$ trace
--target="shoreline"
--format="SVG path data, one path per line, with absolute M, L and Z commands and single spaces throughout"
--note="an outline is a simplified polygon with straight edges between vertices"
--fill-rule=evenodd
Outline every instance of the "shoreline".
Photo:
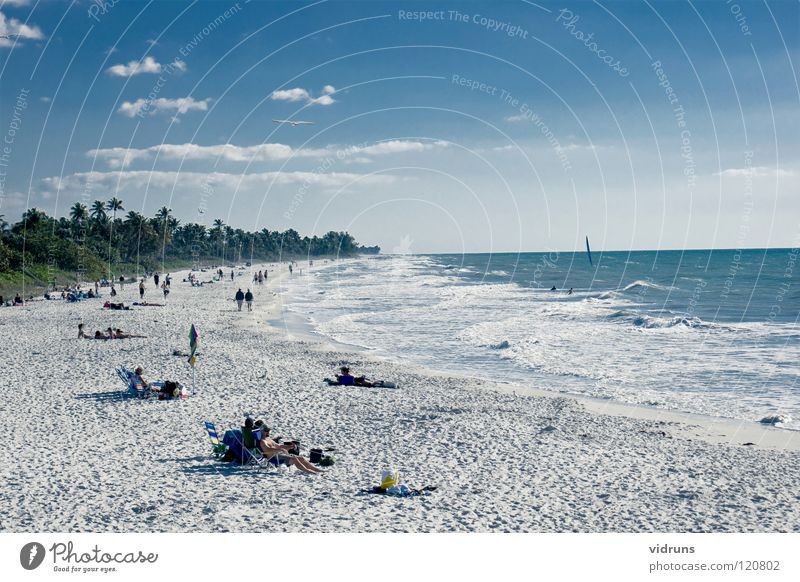
M 436 369 L 410 362 L 404 362 L 402 356 L 395 360 L 373 353 L 369 348 L 342 343 L 306 327 L 305 323 L 295 322 L 280 326 L 276 323 L 287 321 L 283 317 L 287 312 L 280 293 L 273 293 L 277 304 L 270 309 L 270 317 L 264 321 L 270 331 L 289 341 L 303 342 L 311 348 L 321 351 L 339 350 L 352 353 L 354 357 L 410 367 L 421 374 L 481 382 L 490 389 L 509 395 L 523 395 L 547 398 L 570 398 L 584 406 L 589 412 L 611 416 L 623 416 L 631 419 L 669 422 L 669 432 L 675 436 L 688 436 L 680 433 L 688 433 L 709 443 L 749 444 L 755 447 L 776 450 L 800 451 L 800 429 L 767 425 L 751 420 L 714 416 L 674 409 L 661 408 L 649 405 L 583 395 L 570 392 L 561 392 L 525 386 L 515 381 L 498 382 L 485 378 Z M 270 284 L 277 284 L 285 278 L 286 272 L 276 280 L 271 280 Z M 292 318 L 302 319 L 302 314 L 288 312 Z M 332 267 L 333 264 L 310 269 Z

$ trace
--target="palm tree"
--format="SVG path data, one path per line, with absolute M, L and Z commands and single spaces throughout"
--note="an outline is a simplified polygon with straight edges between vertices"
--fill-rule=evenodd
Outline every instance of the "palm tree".
M 106 209 L 113 212 L 113 220 L 116 220 L 116 214 L 118 210 L 120 211 L 124 210 L 124 208 L 121 200 L 113 196 L 106 204 Z
M 104 223 L 107 219 L 106 209 L 106 205 L 103 201 L 95 200 L 92 205 L 90 213 L 91 218 L 97 223 L 100 224 Z
M 89 217 L 88 211 L 86 206 L 78 202 L 77 202 L 70 208 L 70 217 L 75 224 L 79 225 L 85 221 Z
M 118 210 L 120 211 L 124 209 L 122 201 L 114 196 L 106 204 L 106 209 L 113 212 L 113 216 L 109 233 L 109 247 L 108 256 L 109 260 L 108 265 L 108 278 L 112 279 L 111 268 L 112 247 L 113 235 L 113 228 L 116 221 L 116 214 Z
M 164 206 L 158 210 L 155 216 L 156 225 L 156 229 L 160 236 L 161 242 L 162 267 L 165 260 L 166 248 L 170 241 L 171 241 L 172 223 L 176 222 L 171 216 L 171 209 L 165 206 Z

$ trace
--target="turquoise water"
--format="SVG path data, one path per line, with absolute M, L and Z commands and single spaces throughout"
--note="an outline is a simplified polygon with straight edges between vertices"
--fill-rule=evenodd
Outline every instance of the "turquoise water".
M 800 419 L 800 329 L 800 266 L 797 249 L 732 251 L 650 251 L 593 253 L 591 266 L 585 253 L 552 253 L 384 256 L 342 263 L 290 281 L 285 289 L 288 308 L 305 318 L 315 331 L 341 342 L 363 346 L 381 355 L 449 371 L 555 390 L 720 416 L 757 420 L 777 414 Z

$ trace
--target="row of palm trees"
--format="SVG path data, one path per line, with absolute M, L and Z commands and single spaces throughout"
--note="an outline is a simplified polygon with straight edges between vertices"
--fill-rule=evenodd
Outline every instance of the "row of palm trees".
M 70 208 L 66 217 L 53 218 L 35 207 L 27 210 L 16 224 L 10 226 L 0 215 L 0 271 L 17 268 L 22 265 L 55 264 L 59 269 L 114 272 L 118 263 L 138 264 L 147 269 L 154 269 L 167 260 L 210 262 L 217 264 L 237 263 L 249 260 L 267 260 L 328 255 L 350 256 L 357 253 L 378 253 L 379 247 L 362 247 L 346 232 L 329 232 L 322 236 L 304 237 L 292 229 L 281 232 L 263 229 L 254 233 L 227 225 L 220 219 L 214 220 L 211 227 L 194 223 L 182 223 L 174 217 L 169 207 L 163 206 L 150 218 L 132 210 L 120 217 L 125 208 L 122 200 L 114 197 L 106 201 L 96 200 L 89 206 L 77 201 Z

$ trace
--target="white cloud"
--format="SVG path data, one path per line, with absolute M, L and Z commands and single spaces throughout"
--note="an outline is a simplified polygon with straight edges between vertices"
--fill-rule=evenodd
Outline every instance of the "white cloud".
M 26 40 L 40 40 L 45 38 L 39 27 L 35 25 L 28 25 L 15 18 L 8 18 L 0 11 L 0 36 L 8 36 L 12 38 L 0 38 L 0 47 L 8 47 L 19 46 L 21 41 Z
M 275 171 L 246 174 L 211 172 L 135 171 L 119 171 L 101 172 L 93 171 L 73 174 L 62 177 L 55 176 L 45 178 L 41 181 L 45 194 L 57 191 L 64 195 L 77 194 L 88 190 L 117 192 L 132 191 L 142 192 L 146 189 L 170 190 L 175 187 L 185 191 L 198 191 L 202 188 L 212 187 L 233 192 L 237 190 L 254 190 L 262 192 L 271 185 L 305 185 L 323 188 L 339 188 L 357 181 L 362 184 L 372 185 L 394 183 L 398 178 L 388 174 L 369 175 L 339 172 L 326 173 L 316 172 L 279 172 Z
M 188 143 L 182 144 L 161 144 L 140 149 L 115 147 L 111 148 L 94 149 L 87 152 L 87 157 L 101 159 L 111 168 L 119 169 L 128 167 L 135 162 L 156 159 L 172 161 L 179 160 L 205 160 L 209 161 L 222 160 L 232 162 L 258 162 L 287 160 L 291 158 L 323 158 L 330 157 L 345 162 L 371 162 L 369 156 L 374 156 L 427 151 L 437 148 L 446 147 L 447 143 L 442 141 L 428 142 L 420 142 L 408 140 L 391 140 L 367 146 L 343 146 L 331 145 L 320 148 L 307 148 L 295 149 L 288 145 L 277 143 L 268 143 L 249 146 L 239 146 L 231 144 L 201 145 Z
M 447 142 L 442 141 L 428 142 L 421 142 L 406 140 L 390 140 L 377 143 L 373 145 L 363 147 L 358 149 L 359 153 L 365 155 L 376 155 L 393 154 L 409 152 L 419 152 L 447 146 Z
M 788 177 L 794 174 L 792 171 L 779 168 L 763 166 L 753 166 L 742 168 L 731 168 L 712 174 L 715 176 L 719 176 L 736 178 L 741 177 L 761 178 L 764 177 Z
M 151 56 L 147 56 L 141 61 L 131 61 L 126 64 L 117 64 L 112 66 L 107 69 L 107 73 L 113 76 L 125 77 L 129 77 L 141 74 L 158 74 L 169 69 L 173 68 L 180 72 L 186 71 L 186 63 L 177 59 L 173 63 L 166 65 L 159 63 Z
M 138 115 L 155 115 L 159 113 L 173 113 L 177 115 L 183 114 L 189 111 L 207 111 L 211 98 L 196 100 L 192 97 L 171 99 L 167 98 L 158 98 L 153 100 L 149 100 L 141 98 L 133 102 L 123 102 L 117 112 L 132 118 Z
M 328 95 L 323 95 L 310 101 L 313 103 L 325 106 L 333 104 L 336 101 Z
M 294 102 L 306 100 L 307 101 L 311 99 L 310 94 L 305 89 L 299 88 L 292 88 L 294 89 L 274 91 L 270 97 L 274 100 L 281 100 Z
M 308 90 L 299 87 L 285 90 L 274 91 L 271 95 L 271 100 L 276 100 L 294 102 L 304 102 L 310 104 L 316 104 L 326 106 L 335 103 L 335 100 L 330 96 L 337 91 L 332 85 L 325 85 L 322 90 L 322 96 L 314 98 Z

